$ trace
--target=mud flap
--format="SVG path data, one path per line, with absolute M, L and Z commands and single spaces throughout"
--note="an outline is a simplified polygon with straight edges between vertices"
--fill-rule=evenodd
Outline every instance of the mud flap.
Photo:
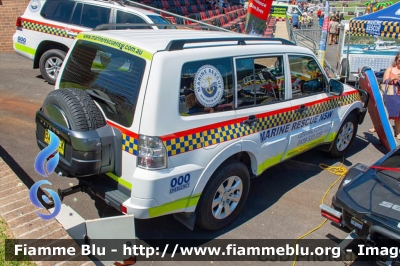
M 133 215 L 127 215 L 115 216 L 90 220 L 86 220 L 70 207 L 68 205 L 62 204 L 61 211 L 55 218 L 64 228 L 71 237 L 79 246 L 86 245 L 90 245 L 91 249 L 95 246 L 98 248 L 105 248 L 107 256 L 89 255 L 89 258 L 94 261 L 100 261 L 105 265 L 114 265 L 115 260 L 111 261 L 107 260 L 110 258 L 114 258 L 117 256 L 108 255 L 114 249 L 122 247 L 135 245 L 136 234 L 135 233 L 135 224 Z M 118 262 L 126 260 L 133 259 L 129 256 L 120 258 L 118 255 Z M 52 209 L 48 210 L 52 212 Z

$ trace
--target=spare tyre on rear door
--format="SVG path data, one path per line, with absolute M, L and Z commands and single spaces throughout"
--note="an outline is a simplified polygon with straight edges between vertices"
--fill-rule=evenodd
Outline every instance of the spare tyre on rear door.
M 85 176 L 94 175 L 107 172 L 113 172 L 120 176 L 121 166 L 122 140 L 122 135 L 119 130 L 107 125 L 104 116 L 94 101 L 88 93 L 81 89 L 76 89 L 68 88 L 51 91 L 45 98 L 42 108 L 37 112 L 36 117 L 37 128 L 36 135 L 39 148 L 44 149 L 50 141 L 48 130 L 56 134 L 60 140 L 60 145 L 57 150 L 60 155 L 60 161 L 56 169 L 57 173 L 67 176 Z

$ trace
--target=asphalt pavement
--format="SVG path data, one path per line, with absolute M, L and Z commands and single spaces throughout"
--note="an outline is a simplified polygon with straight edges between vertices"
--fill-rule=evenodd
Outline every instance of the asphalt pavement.
M 317 226 L 324 220 L 320 215 L 319 205 L 326 190 L 339 177 L 321 168 L 319 164 L 338 165 L 342 162 L 347 169 L 357 163 L 372 164 L 387 152 L 379 142 L 377 136 L 368 132 L 368 128 L 373 127 L 368 114 L 364 123 L 359 126 L 357 136 L 349 153 L 344 159 L 332 159 L 325 157 L 319 150 L 313 150 L 265 171 L 262 176 L 252 180 L 249 198 L 239 219 L 227 228 L 217 232 L 206 232 L 196 228 L 191 232 L 170 216 L 165 216 L 148 220 L 136 220 L 136 234 L 139 239 L 153 238 L 166 239 L 172 238 L 231 239 L 295 239 Z M 55 87 L 46 83 L 37 69 L 32 69 L 32 62 L 13 53 L 0 53 L 0 155 L 19 177 L 28 187 L 43 178 L 34 171 L 34 161 L 39 151 L 35 139 L 35 113 L 40 107 L 45 97 Z M 63 203 L 70 206 L 86 219 L 111 216 L 120 214 L 97 198 L 82 192 L 65 197 Z M 305 238 L 309 239 L 343 239 L 348 233 L 328 222 L 319 229 Z M 62 177 L 52 174 L 49 179 L 52 189 L 67 188 L 78 183 L 75 179 Z M 204 265 L 205 262 L 156 262 L 156 265 Z M 332 197 L 337 188 L 337 184 L 326 197 L 325 203 L 329 205 Z M 265 265 L 269 262 L 240 262 L 241 265 Z M 320 262 L 298 262 L 297 265 L 320 265 Z M 323 265 L 343 265 L 343 262 L 324 262 Z M 208 263 L 219 265 L 231 265 L 232 262 L 213 262 Z M 326 57 L 333 56 L 334 46 L 330 46 Z M 291 265 L 293 262 L 282 262 L 281 265 Z

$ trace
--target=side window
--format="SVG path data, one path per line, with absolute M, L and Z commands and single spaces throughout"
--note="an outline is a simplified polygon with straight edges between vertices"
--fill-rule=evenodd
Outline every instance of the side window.
M 90 28 L 94 28 L 101 24 L 105 24 L 109 23 L 110 11 L 110 9 L 102 7 L 89 5 L 85 4 L 83 7 L 81 23 L 79 24 L 82 26 Z
M 325 92 L 325 88 L 327 87 L 327 81 L 321 69 L 315 59 L 312 57 L 304 55 L 289 55 L 289 60 L 291 77 L 292 85 L 292 92 L 293 98 L 303 97 L 314 94 L 319 93 Z
M 219 58 L 185 63 L 182 68 L 181 77 L 179 113 L 183 116 L 229 111 L 234 109 L 234 87 L 232 73 L 232 58 Z
M 81 3 L 77 3 L 76 8 L 75 6 L 74 12 L 72 16 L 71 23 L 77 25 L 81 25 L 82 10 L 83 4 Z
M 41 16 L 47 19 L 53 20 L 66 23 L 70 21 L 70 19 L 75 3 L 76 2 L 70 1 L 58 0 L 54 0 L 52 1 L 46 1 L 41 11 Z
M 267 57 L 245 58 L 236 59 L 236 82 L 238 87 L 237 94 L 238 102 L 238 107 L 244 107 L 267 104 L 270 103 L 285 100 L 285 87 L 283 65 L 283 60 L 282 56 L 271 56 Z
M 137 15 L 121 11 L 117 11 L 116 22 L 117 23 L 137 23 L 146 24 L 147 22 L 142 18 Z M 139 29 L 152 28 L 150 27 L 143 27 L 137 26 L 133 26 L 128 28 L 135 29 Z

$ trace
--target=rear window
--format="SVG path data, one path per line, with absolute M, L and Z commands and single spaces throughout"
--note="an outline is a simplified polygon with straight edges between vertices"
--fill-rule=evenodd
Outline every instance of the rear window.
M 101 107 L 107 118 L 126 127 L 130 127 L 132 124 L 138 96 L 142 80 L 146 62 L 144 59 L 110 47 L 90 42 L 79 40 L 75 46 L 67 62 L 60 81 L 60 88 L 80 88 L 87 91 L 92 97 Z

